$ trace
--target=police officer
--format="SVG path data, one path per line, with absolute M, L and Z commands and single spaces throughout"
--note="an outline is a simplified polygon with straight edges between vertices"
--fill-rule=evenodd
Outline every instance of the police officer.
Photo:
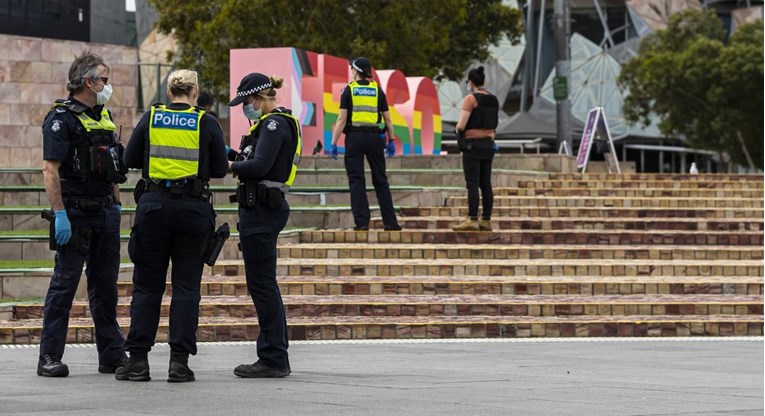
M 493 192 L 491 183 L 492 165 L 494 154 L 498 151 L 498 147 L 494 140 L 498 119 L 499 103 L 497 97 L 490 93 L 484 88 L 485 77 L 483 65 L 469 71 L 467 84 L 471 93 L 465 97 L 456 129 L 457 134 L 463 136 L 465 145 L 462 150 L 463 156 L 463 167 L 468 195 L 468 218 L 462 222 L 453 227 L 453 231 L 491 231 L 491 218 L 493 206 Z M 478 221 L 479 195 L 480 188 L 482 208 L 481 219 Z
M 85 50 L 81 55 L 76 57 L 69 70 L 67 88 L 70 96 L 65 100 L 56 100 L 43 125 L 43 173 L 46 192 L 55 213 L 55 242 L 57 246 L 54 271 L 45 300 L 43 328 L 37 372 L 39 376 L 64 377 L 69 374 L 68 366 L 61 362 L 67 337 L 69 314 L 85 261 L 88 265 L 86 272 L 90 312 L 94 323 L 99 363 L 98 372 L 113 373 L 125 360 L 124 337 L 116 319 L 117 289 L 116 285 L 120 258 L 120 207 L 118 183 L 124 183 L 126 170 L 121 162 L 123 148 L 115 132 L 116 128 L 110 112 L 103 106 L 110 98 L 112 87 L 109 83 L 109 68 L 101 57 Z
M 390 139 L 395 136 L 385 95 L 376 82 L 372 80 L 372 66 L 367 58 L 360 57 L 350 62 L 353 80 L 343 91 L 341 96 L 339 116 L 333 134 L 329 155 L 337 159 L 337 143 L 341 133 L 345 133 L 345 166 L 349 181 L 351 204 L 355 225 L 354 230 L 369 230 L 370 214 L 365 182 L 364 161 L 365 156 L 370 166 L 372 181 L 380 207 L 385 230 L 392 231 L 401 230 L 394 211 L 391 193 L 386 173 L 384 153 L 386 146 L 386 139 L 380 137 L 381 114 Z
M 154 344 L 166 282 L 168 264 L 172 259 L 172 298 L 170 307 L 169 342 L 171 353 L 167 381 L 174 382 L 195 381 L 195 375 L 188 365 L 188 356 L 196 354 L 196 332 L 198 324 L 201 276 L 203 271 L 201 248 L 206 239 L 212 237 L 215 219 L 209 189 L 209 178 L 223 178 L 227 172 L 227 160 L 223 135 L 218 121 L 195 105 L 199 91 L 197 73 L 189 70 L 176 70 L 169 75 L 166 87 L 170 105 L 155 104 L 141 119 L 133 132 L 125 153 L 126 166 L 142 169 L 142 179 L 136 190 L 137 209 L 129 246 L 129 255 L 134 264 L 131 324 L 125 347 L 131 354 L 125 366 L 118 369 L 115 377 L 119 380 L 150 381 L 150 371 L 147 355 Z
M 197 100 L 197 105 L 203 109 L 205 113 L 211 115 L 217 119 L 218 115 L 213 111 L 212 112 L 212 107 L 215 101 L 209 94 L 205 92 L 201 92 Z
M 290 208 L 284 196 L 289 190 L 294 180 L 301 151 L 301 133 L 299 121 L 292 115 L 290 110 L 276 106 L 276 90 L 282 87 L 284 78 L 256 73 L 250 73 L 242 79 L 237 89 L 236 97 L 230 101 L 229 106 L 243 105 L 242 109 L 245 116 L 254 123 L 240 145 L 240 153 L 236 161 L 230 163 L 230 169 L 240 180 L 236 198 L 239 204 L 239 229 L 248 289 L 256 308 L 260 330 L 257 342 L 257 361 L 253 364 L 243 364 L 236 367 L 233 374 L 246 378 L 264 378 L 285 377 L 291 373 L 288 352 L 288 336 L 284 306 L 276 279 L 277 250 L 276 245 L 279 233 L 286 225 L 290 212 Z

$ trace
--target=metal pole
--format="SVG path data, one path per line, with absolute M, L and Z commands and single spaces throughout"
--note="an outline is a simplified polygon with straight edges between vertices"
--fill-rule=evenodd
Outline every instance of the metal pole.
M 525 60 L 523 77 L 520 110 L 523 111 L 528 111 L 528 92 L 532 85 L 530 79 L 533 75 L 532 64 L 534 60 L 533 27 L 533 10 L 534 0 L 527 0 L 526 33 L 526 41 Z
M 569 148 L 573 149 L 571 130 L 571 111 L 569 78 L 571 69 L 569 43 L 570 35 L 570 0 L 554 0 L 554 10 L 556 57 L 555 68 L 557 77 L 562 78 L 566 84 L 567 93 L 565 98 L 556 101 L 556 118 L 558 143 L 564 141 L 568 144 Z
M 539 88 L 539 82 L 541 67 L 542 43 L 543 37 L 543 33 L 545 10 L 545 0 L 542 0 L 540 9 L 539 14 L 540 14 L 538 24 L 538 34 L 536 39 L 537 45 L 536 57 L 535 70 L 534 81 L 534 85 L 532 93 L 533 97 L 536 98 L 538 94 Z
M 612 48 L 614 46 L 614 42 L 611 36 L 610 31 L 607 24 L 605 16 L 599 4 L 599 0 L 593 0 L 600 20 L 603 27 L 604 33 L 604 40 L 608 40 Z

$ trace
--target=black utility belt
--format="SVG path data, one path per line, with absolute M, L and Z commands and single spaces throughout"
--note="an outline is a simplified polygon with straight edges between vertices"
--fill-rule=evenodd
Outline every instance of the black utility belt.
M 97 197 L 89 196 L 67 197 L 64 198 L 64 204 L 67 209 L 76 209 L 88 212 L 94 212 L 113 205 L 115 204 L 115 199 L 113 195 L 106 196 Z
M 380 128 L 378 127 L 349 127 L 346 133 L 369 133 L 380 134 L 381 132 Z
M 155 192 L 164 193 L 174 198 L 179 198 L 185 196 L 189 196 L 193 198 L 201 199 L 210 202 L 212 194 L 209 190 L 209 182 L 197 179 L 187 180 L 161 180 L 159 183 L 142 179 L 146 192 Z
M 252 208 L 265 207 L 274 210 L 280 208 L 285 197 L 283 192 L 280 189 L 271 187 L 252 181 L 246 181 L 237 187 L 236 194 L 230 196 L 229 201 L 238 203 L 241 208 Z

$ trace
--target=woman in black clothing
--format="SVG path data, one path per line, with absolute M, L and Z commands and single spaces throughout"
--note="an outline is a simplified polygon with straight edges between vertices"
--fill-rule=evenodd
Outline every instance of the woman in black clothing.
M 457 134 L 464 136 L 465 146 L 462 150 L 463 156 L 463 166 L 468 194 L 468 218 L 454 227 L 453 231 L 491 231 L 492 227 L 490 222 L 493 206 L 493 194 L 491 182 L 492 163 L 494 155 L 498 149 L 494 140 L 498 119 L 499 104 L 498 99 L 484 88 L 485 76 L 483 66 L 469 71 L 467 84 L 471 92 L 463 101 L 460 117 L 456 127 Z M 479 195 L 479 188 L 483 207 L 481 219 L 478 219 Z

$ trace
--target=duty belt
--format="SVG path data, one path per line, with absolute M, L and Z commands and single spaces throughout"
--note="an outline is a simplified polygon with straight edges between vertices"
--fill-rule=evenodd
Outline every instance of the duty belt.
M 102 196 L 98 197 L 90 196 L 83 196 L 69 197 L 65 198 L 65 207 L 68 209 L 77 209 L 85 211 L 94 211 L 114 205 L 114 198 L 111 194 L 107 196 Z
M 209 184 L 208 182 L 196 179 L 189 180 L 177 180 L 173 181 L 169 180 L 162 180 L 158 183 L 151 181 L 146 181 L 146 192 L 157 192 L 166 193 L 175 198 L 179 198 L 185 195 L 204 200 L 210 202 L 212 194 L 209 190 Z

